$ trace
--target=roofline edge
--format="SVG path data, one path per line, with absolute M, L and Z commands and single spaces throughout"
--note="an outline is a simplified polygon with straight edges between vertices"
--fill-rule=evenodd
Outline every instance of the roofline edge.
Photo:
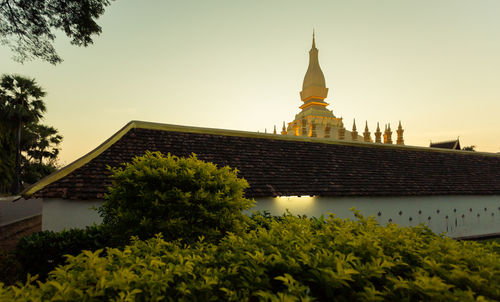
M 321 138 L 303 137 L 262 133 L 238 130 L 232 130 L 224 129 L 187 126 L 132 120 L 110 137 L 94 149 L 71 163 L 49 175 L 22 191 L 20 195 L 24 198 L 29 197 L 46 186 L 66 176 L 75 170 L 86 164 L 101 154 L 125 135 L 130 130 L 136 128 L 153 130 L 174 131 L 192 133 L 243 137 L 252 138 L 294 141 L 340 145 L 375 148 L 406 149 L 416 151 L 462 154 L 471 155 L 478 155 L 496 157 L 500 157 L 498 154 L 485 152 L 475 152 L 427 147 L 361 142 L 350 142 Z
M 136 127 L 136 121 L 130 121 L 124 126 L 114 134 L 94 149 L 86 154 L 77 159 L 71 163 L 60 169 L 50 174 L 27 188 L 19 194 L 24 198 L 32 196 L 35 193 L 51 183 L 56 181 L 66 176 L 75 170 L 81 167 L 89 162 L 101 154 L 106 150 L 112 145 L 120 139 L 131 129 Z
M 500 157 L 500 155 L 495 153 L 478 151 L 474 152 L 461 150 L 457 150 L 419 146 L 388 144 L 370 142 L 356 141 L 345 141 L 314 137 L 293 136 L 268 133 L 262 133 L 239 130 L 234 130 L 215 128 L 211 128 L 191 126 L 185 126 L 153 122 L 139 121 L 133 121 L 136 127 L 137 128 L 155 130 L 172 131 L 176 131 L 192 133 L 242 137 L 293 141 L 320 143 L 339 145 L 375 148 L 406 149 L 416 151 L 421 151 L 473 155 L 496 157 Z

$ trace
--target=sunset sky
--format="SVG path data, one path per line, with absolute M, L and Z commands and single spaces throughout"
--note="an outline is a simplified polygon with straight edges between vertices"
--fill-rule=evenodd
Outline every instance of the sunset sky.
M 65 61 L 56 66 L 38 60 L 20 64 L 11 60 L 12 54 L 6 46 L 0 46 L 0 73 L 14 73 L 34 78 L 48 93 L 45 101 L 48 108 L 44 123 L 56 127 L 64 137 L 60 163 L 68 163 L 89 152 L 131 120 L 139 120 L 184 125 L 252 131 L 271 131 L 273 126 L 292 121 L 301 104 L 299 93 L 307 67 L 313 27 L 316 32 L 316 43 L 329 94 L 326 100 L 337 117 L 343 117 L 346 128 L 350 130 L 354 117 L 359 128 L 364 129 L 365 119 L 373 133 L 377 122 L 391 124 L 394 129 L 400 119 L 405 130 L 406 145 L 428 146 L 429 142 L 453 139 L 459 136 L 463 146 L 476 145 L 479 151 L 500 152 L 500 1 L 423 0 L 419 1 L 390 0 L 384 1 L 228 1 L 152 1 L 116 0 L 98 21 L 104 31 L 89 48 L 73 47 L 62 33 L 57 32 L 56 49 Z

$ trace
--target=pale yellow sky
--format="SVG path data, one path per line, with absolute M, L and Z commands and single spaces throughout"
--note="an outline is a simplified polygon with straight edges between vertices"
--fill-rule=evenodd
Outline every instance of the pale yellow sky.
M 72 47 L 63 34 L 59 32 L 56 47 L 65 61 L 56 67 L 37 60 L 20 64 L 12 61 L 10 51 L 5 47 L 0 47 L 0 71 L 33 77 L 49 92 L 45 100 L 48 108 L 45 123 L 56 127 L 64 135 L 60 162 L 68 163 L 87 153 L 131 120 L 142 120 L 173 124 L 255 131 L 269 130 L 292 120 L 301 104 L 299 93 L 308 62 L 312 28 L 316 30 L 320 63 L 330 91 L 327 101 L 336 116 L 343 117 L 347 128 L 351 128 L 354 117 L 360 129 L 366 119 L 372 132 L 378 122 L 395 126 L 400 119 L 405 129 L 405 143 L 411 145 L 427 146 L 430 140 L 437 141 L 460 137 L 462 145 L 476 145 L 479 151 L 500 152 L 500 2 L 447 0 L 409 1 L 400 0 L 372 1 L 148 1 L 116 0 L 100 20 L 103 32 L 89 48 Z

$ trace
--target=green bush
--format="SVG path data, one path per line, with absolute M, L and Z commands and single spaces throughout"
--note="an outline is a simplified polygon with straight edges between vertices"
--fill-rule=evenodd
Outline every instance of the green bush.
M 167 242 L 159 237 L 144 241 L 135 240 L 123 249 L 107 249 L 105 257 L 101 250 L 68 257 L 68 264 L 51 272 L 47 282 L 37 283 L 32 280 L 23 285 L 0 288 L 0 300 L 43 300 L 102 301 L 114 300 L 143 301 L 256 301 L 445 301 L 500 300 L 500 256 L 492 251 L 492 246 L 471 242 L 461 242 L 435 235 L 427 227 L 399 228 L 392 224 L 386 227 L 379 226 L 374 219 L 360 217 L 357 221 L 343 220 L 330 217 L 324 221 L 288 216 L 266 222 L 256 215 L 257 224 L 265 224 L 241 235 L 229 234 L 217 244 L 198 242 L 189 246 L 176 242 Z
M 14 251 L 4 251 L 0 250 L 0 282 L 7 284 L 13 284 L 18 281 L 21 277 L 21 268 L 19 263 L 17 260 L 16 255 Z
M 158 152 L 147 152 L 144 156 L 135 158 L 121 167 L 111 169 L 113 183 L 105 197 L 105 202 L 99 210 L 103 219 L 103 224 L 108 226 L 122 241 L 126 241 L 133 235 L 138 236 L 143 239 L 150 238 L 160 231 L 167 240 L 181 239 L 185 242 L 196 241 L 200 235 L 210 241 L 221 239 L 227 232 L 240 232 L 244 230 L 245 222 L 248 218 L 241 211 L 250 208 L 254 202 L 244 197 L 244 190 L 249 186 L 246 181 L 237 177 L 237 171 L 227 167 L 218 168 L 216 165 L 198 160 L 194 154 L 188 158 L 182 158 L 170 155 L 164 156 Z
M 95 225 L 84 229 L 72 229 L 59 232 L 47 231 L 37 232 L 21 238 L 16 246 L 15 255 L 16 261 L 21 266 L 20 275 L 24 277 L 28 273 L 32 275 L 39 275 L 40 279 L 44 280 L 49 272 L 59 265 L 63 264 L 66 260 L 65 255 L 76 255 L 82 252 L 82 250 L 96 250 L 109 246 L 109 237 L 104 228 Z

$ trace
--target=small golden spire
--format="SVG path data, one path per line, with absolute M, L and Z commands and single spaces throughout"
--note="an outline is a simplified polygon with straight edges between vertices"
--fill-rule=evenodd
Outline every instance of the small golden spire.
M 382 134 L 379 126 L 379 122 L 377 122 L 377 126 L 375 134 L 375 141 L 376 143 L 380 143 L 382 142 L 381 140 L 381 136 Z
M 386 131 L 387 135 L 387 139 L 386 143 L 388 144 L 392 144 L 393 143 L 392 140 L 392 132 L 390 127 L 390 123 L 389 122 L 388 127 Z
M 274 129 L 273 134 L 277 134 L 276 125 L 274 125 Z
M 312 44 L 312 48 L 316 48 L 315 43 L 315 31 L 313 27 L 313 37 Z
M 403 133 L 404 131 L 401 124 L 401 121 L 399 121 L 399 125 L 397 131 L 397 140 L 396 144 L 399 145 L 404 145 Z
M 355 119 L 354 118 L 353 126 L 352 130 L 351 135 L 353 141 L 357 141 L 358 139 L 358 133 L 356 127 Z
M 282 128 L 281 135 L 287 135 L 287 130 L 285 125 L 285 121 L 283 121 L 283 127 Z
M 367 121 L 365 121 L 365 130 L 363 134 L 364 140 L 364 142 L 371 142 L 371 140 L 370 133 L 368 128 Z

